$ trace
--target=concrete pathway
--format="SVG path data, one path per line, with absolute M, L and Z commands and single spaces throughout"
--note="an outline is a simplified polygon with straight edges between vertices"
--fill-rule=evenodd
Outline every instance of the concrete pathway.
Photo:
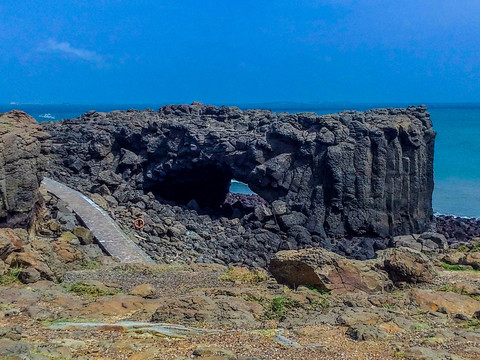
M 114 257 L 117 257 L 121 262 L 130 263 L 153 263 L 155 262 L 138 247 L 120 228 L 117 224 L 106 212 L 90 199 L 81 193 L 61 183 L 49 178 L 44 178 L 42 183 L 48 191 L 65 202 L 70 210 L 77 214 L 82 220 L 87 228 L 91 230 L 98 242 L 105 252 Z

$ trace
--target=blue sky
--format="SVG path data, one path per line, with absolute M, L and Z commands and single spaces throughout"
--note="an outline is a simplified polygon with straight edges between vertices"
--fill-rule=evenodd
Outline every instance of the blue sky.
M 254 103 L 280 101 L 313 102 L 338 101 L 387 103 L 412 102 L 480 102 L 480 0 L 341 0 L 331 1 L 297 0 L 242 1 L 198 0 L 154 1 L 140 0 L 52 1 L 0 0 L 0 103 L 18 102 L 27 103 L 188 103 L 195 100 L 217 104 Z

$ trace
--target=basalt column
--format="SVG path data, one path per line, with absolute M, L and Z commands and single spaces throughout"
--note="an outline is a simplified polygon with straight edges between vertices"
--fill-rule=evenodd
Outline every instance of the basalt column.
M 337 114 L 319 115 L 312 113 L 291 114 L 257 110 L 243 111 L 234 107 L 217 107 L 194 103 L 190 105 L 167 105 L 156 112 L 151 110 L 103 113 L 89 112 L 76 119 L 48 123 L 43 126 L 52 136 L 55 144 L 52 176 L 80 189 L 91 191 L 92 187 L 104 187 L 120 201 L 132 199 L 149 191 L 160 199 L 185 205 L 194 199 L 201 207 L 215 207 L 220 205 L 226 195 L 229 181 L 233 178 L 243 182 L 273 206 L 277 224 L 286 234 L 293 229 L 306 231 L 313 236 L 322 237 L 377 235 L 384 236 L 424 232 L 432 223 L 433 153 L 435 135 L 429 115 L 424 106 L 401 109 L 377 109 L 364 112 L 348 111 Z

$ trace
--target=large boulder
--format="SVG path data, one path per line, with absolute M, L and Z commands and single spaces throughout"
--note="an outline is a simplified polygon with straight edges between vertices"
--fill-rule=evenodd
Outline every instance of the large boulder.
M 418 251 L 427 252 L 431 253 L 434 252 L 444 251 L 448 249 L 448 243 L 446 238 L 443 234 L 432 232 L 425 232 L 419 235 L 418 234 L 408 235 L 401 235 L 393 237 L 393 241 L 392 242 L 394 247 L 407 247 Z
M 365 261 L 351 260 L 338 255 L 322 248 L 309 249 L 284 251 L 277 252 L 270 262 L 269 270 L 279 283 L 286 284 L 295 288 L 301 285 L 311 286 L 320 290 L 337 293 L 341 293 L 361 290 L 368 293 L 380 291 L 387 289 L 391 287 L 391 283 L 388 278 L 387 273 L 378 269 L 373 261 Z
M 432 262 L 423 253 L 410 248 L 403 247 L 399 248 L 395 248 L 379 251 L 379 255 L 377 260 L 379 264 L 389 275 L 392 280 L 397 283 L 401 282 L 414 283 L 431 282 L 436 274 Z
M 417 240 L 422 244 L 422 251 L 430 252 L 439 251 L 443 251 L 448 249 L 448 243 L 446 238 L 443 234 L 432 232 L 423 232 Z
M 417 238 L 412 235 L 399 235 L 394 237 L 393 238 L 392 243 L 393 247 L 405 247 L 413 249 L 418 251 L 422 251 L 422 243 L 418 241 L 418 238 Z
M 38 189 L 46 169 L 47 155 L 50 147 L 49 136 L 34 119 L 23 112 L 14 110 L 0 115 L 0 226 L 5 227 L 27 226 L 35 206 L 40 198 Z

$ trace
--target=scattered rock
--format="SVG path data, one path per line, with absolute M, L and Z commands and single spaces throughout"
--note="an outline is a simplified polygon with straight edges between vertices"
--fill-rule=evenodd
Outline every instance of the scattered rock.
M 448 249 L 448 243 L 446 237 L 442 234 L 437 233 L 433 232 L 423 232 L 418 239 L 419 242 L 422 243 L 422 251 L 442 251 Z
M 197 357 L 204 358 L 223 360 L 234 360 L 235 356 L 233 352 L 222 348 L 209 345 L 199 345 L 193 352 L 193 356 Z
M 92 199 L 90 200 L 92 200 L 104 210 L 107 211 L 109 210 L 109 205 L 106 199 L 101 195 L 97 193 L 93 193 L 88 196 Z
M 94 236 L 92 232 L 88 229 L 84 227 L 80 226 L 76 226 L 73 230 L 74 235 L 78 237 L 78 238 L 84 246 L 85 245 L 92 244 Z
M 398 248 L 394 249 L 390 249 L 379 252 L 378 262 L 383 269 L 388 273 L 390 278 L 395 282 L 419 283 L 432 281 L 435 275 L 435 271 L 432 262 L 423 254 L 415 250 L 408 248 Z
M 23 283 L 27 284 L 36 282 L 40 280 L 41 279 L 41 275 L 39 271 L 32 267 L 28 267 L 30 268 L 23 269 L 19 272 L 18 279 Z
M 403 352 L 403 357 L 414 360 L 462 360 L 462 357 L 449 354 L 447 352 L 440 350 L 435 350 L 430 348 L 418 346 L 415 346 L 408 349 Z
M 279 200 L 276 200 L 272 202 L 272 206 L 273 214 L 280 216 L 286 214 L 288 210 L 287 208 L 287 204 L 283 201 Z
M 446 309 L 447 313 L 463 314 L 471 317 L 474 313 L 480 309 L 480 302 L 468 296 L 458 294 L 451 292 L 435 292 L 430 290 L 414 289 L 411 293 L 411 297 L 422 309 L 436 311 L 440 308 Z
M 3 338 L 5 339 L 0 339 L 0 355 L 8 359 L 10 358 L 25 359 L 30 358 L 30 352 L 34 348 L 29 344 L 24 342 L 7 339 Z
M 471 266 L 475 269 L 478 270 L 480 270 L 480 251 L 476 252 L 471 252 L 466 254 L 464 258 L 461 259 L 461 264 Z
M 458 251 L 450 251 L 442 257 L 441 256 L 441 260 L 448 264 L 455 265 L 460 264 L 462 259 L 465 257 L 465 253 Z
M 387 333 L 375 325 L 363 324 L 357 324 L 352 326 L 347 330 L 346 334 L 355 340 L 365 341 L 366 340 L 380 340 L 388 338 L 388 333 Z
M 185 226 L 181 224 L 176 224 L 168 228 L 167 233 L 170 237 L 177 238 L 181 236 L 182 235 L 186 234 L 187 230 Z
M 79 249 L 75 246 L 76 242 L 68 242 L 62 239 L 58 240 L 53 243 L 53 248 L 55 252 L 63 263 L 67 263 L 82 259 L 82 254 Z M 75 236 L 74 239 L 78 240 Z
M 186 296 L 182 296 L 176 299 L 159 298 L 160 305 L 152 316 L 151 321 L 156 322 L 171 322 L 185 324 L 189 324 L 202 323 L 218 325 L 226 325 L 234 327 L 253 327 L 258 326 L 259 320 L 263 315 L 264 310 L 260 304 L 247 301 L 243 299 L 220 294 L 219 295 L 207 296 L 202 294 Z
M 461 282 L 456 282 L 451 285 L 453 290 L 458 293 L 465 295 L 474 296 L 480 296 L 480 287 L 473 284 L 469 282 L 463 281 L 459 281 Z
M 131 356 L 130 356 L 128 360 L 148 360 L 155 359 L 156 355 L 158 351 L 159 350 L 154 347 L 151 348 L 147 350 L 137 352 Z
M 154 286 L 151 284 L 142 284 L 133 288 L 130 292 L 131 295 L 138 296 L 145 298 L 151 298 L 156 294 L 156 290 Z
M 361 307 L 357 308 L 353 307 L 355 308 L 350 308 L 344 309 L 340 315 L 336 320 L 337 324 L 351 327 L 357 325 L 365 324 L 370 325 L 374 325 L 382 321 L 382 316 L 376 312 L 371 311 L 367 311 Z
M 75 245 L 79 245 L 80 243 L 78 238 L 73 233 L 68 231 L 69 232 L 65 232 L 60 235 L 60 240 L 62 240 L 67 243 Z
M 19 252 L 24 250 L 24 246 L 21 240 L 15 233 L 12 229 L 0 229 L 0 260 L 6 260 L 8 256 L 13 252 Z
M 11 327 L 9 326 L 2 326 L 4 327 L 0 327 L 0 337 L 5 337 L 9 339 L 17 341 L 21 339 L 22 329 L 22 327 L 18 326 Z
M 44 279 L 52 280 L 54 278 L 54 274 L 48 267 L 44 262 L 40 255 L 31 251 L 25 251 L 18 253 L 13 253 L 9 255 L 5 262 L 7 264 L 11 267 L 29 267 L 33 268 L 39 272 Z
M 444 234 L 451 247 L 474 241 L 476 238 L 480 238 L 480 219 L 474 218 L 466 218 L 450 216 L 436 216 L 436 232 Z
M 422 244 L 412 235 L 401 235 L 393 237 L 393 246 L 396 247 L 405 247 L 413 249 L 417 251 L 422 251 Z

